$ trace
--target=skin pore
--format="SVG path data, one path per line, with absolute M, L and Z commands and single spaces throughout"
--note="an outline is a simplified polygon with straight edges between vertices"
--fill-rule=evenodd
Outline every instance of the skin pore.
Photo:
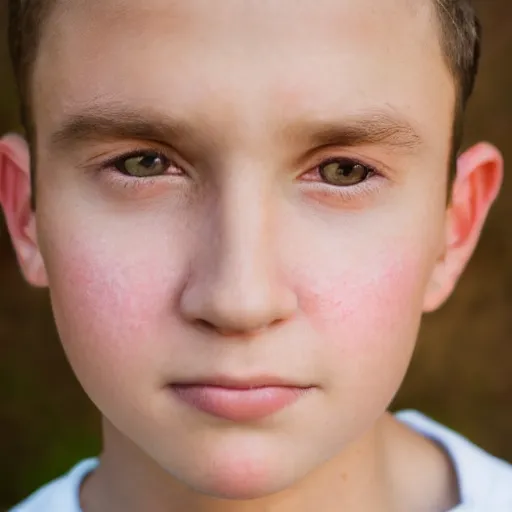
M 7 135 L 0 144 L 0 197 L 22 270 L 30 284 L 49 287 L 56 322 L 66 355 L 85 391 L 103 414 L 104 444 L 100 467 L 84 484 L 81 498 L 84 512 L 151 511 L 229 512 L 276 511 L 447 511 L 459 501 L 453 468 L 443 450 L 401 425 L 386 412 L 407 371 L 423 313 L 437 309 L 450 294 L 477 243 L 487 213 L 502 183 L 501 154 L 491 144 L 479 144 L 460 156 L 450 206 L 446 207 L 447 174 L 456 87 L 441 54 L 431 5 L 400 0 L 290 0 L 268 1 L 70 0 L 57 6 L 43 36 L 34 74 L 34 118 L 37 129 L 37 211 L 31 212 L 28 147 L 18 136 Z M 264 375 L 312 389 L 293 405 L 259 421 L 228 421 L 195 410 L 175 397 L 169 384 L 223 376 L 238 379 Z

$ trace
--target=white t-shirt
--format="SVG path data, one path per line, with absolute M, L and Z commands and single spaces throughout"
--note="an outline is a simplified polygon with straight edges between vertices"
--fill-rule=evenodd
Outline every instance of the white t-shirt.
M 411 428 L 442 445 L 451 457 L 457 474 L 462 503 L 449 512 L 512 512 L 512 465 L 494 457 L 476 446 L 460 435 L 418 412 L 410 410 L 397 413 L 396 417 Z M 98 459 L 92 458 L 81 461 L 65 475 L 43 487 L 17 506 L 9 512 L 80 512 L 79 493 L 81 482 L 98 464 Z

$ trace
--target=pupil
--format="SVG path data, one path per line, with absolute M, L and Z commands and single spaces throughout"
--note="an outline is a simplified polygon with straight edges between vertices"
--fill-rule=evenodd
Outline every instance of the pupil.
M 352 177 L 356 172 L 357 174 L 358 168 L 361 166 L 353 165 L 339 165 L 337 169 L 336 174 L 340 177 L 348 178 Z
M 141 165 L 148 168 L 152 167 L 155 163 L 155 161 L 157 158 L 156 156 L 152 155 L 147 155 L 142 158 L 140 162 Z

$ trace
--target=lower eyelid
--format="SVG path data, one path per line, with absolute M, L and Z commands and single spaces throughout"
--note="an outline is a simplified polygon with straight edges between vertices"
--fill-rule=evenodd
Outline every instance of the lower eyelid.
M 99 169 L 98 177 L 114 187 L 129 189 L 140 189 L 153 187 L 160 182 L 162 185 L 167 182 L 168 184 L 170 178 L 182 178 L 187 174 L 179 168 L 171 165 L 170 168 L 175 170 L 164 174 L 152 176 L 142 177 L 131 176 L 122 172 L 112 164 Z
M 183 169 L 170 158 L 163 153 L 159 153 L 161 157 L 166 159 L 168 163 L 168 167 L 165 173 L 159 175 L 143 177 L 132 176 L 123 172 L 116 167 L 116 163 L 121 162 L 137 154 L 132 152 L 130 155 L 121 155 L 104 163 L 99 166 L 98 171 L 104 175 L 109 175 L 107 180 L 116 185 L 126 188 L 140 188 L 153 186 L 156 182 L 169 177 L 185 176 L 188 173 Z M 300 176 L 299 180 L 303 182 L 314 184 L 314 189 L 323 194 L 336 195 L 348 198 L 355 197 L 372 193 L 379 185 L 377 182 L 383 180 L 383 175 L 370 165 L 360 164 L 369 169 L 369 174 L 363 181 L 357 184 L 345 186 L 339 186 L 328 183 L 322 177 L 318 166 Z
M 109 167 L 104 169 L 102 173 L 104 178 L 106 182 L 114 186 L 125 188 L 129 188 L 133 189 L 146 187 L 154 185 L 157 180 L 154 178 L 159 178 L 158 176 L 152 177 L 140 178 L 132 177 L 128 175 L 124 174 L 114 167 Z
M 109 172 L 117 174 L 123 177 L 124 179 L 129 180 L 145 181 L 153 179 L 162 179 L 168 177 L 183 176 L 187 174 L 184 171 L 178 167 L 174 166 L 169 166 L 169 169 L 164 172 L 165 173 L 146 176 L 134 176 L 123 172 L 114 166 L 109 166 L 105 168 L 104 167 L 103 172 Z
M 332 197 L 337 196 L 343 199 L 353 199 L 362 198 L 373 193 L 383 184 L 380 183 L 384 180 L 383 176 L 374 171 L 366 179 L 358 184 L 344 187 L 330 184 L 322 180 L 322 179 L 317 170 L 318 178 L 308 177 L 301 179 L 303 186 L 306 186 L 315 193 Z

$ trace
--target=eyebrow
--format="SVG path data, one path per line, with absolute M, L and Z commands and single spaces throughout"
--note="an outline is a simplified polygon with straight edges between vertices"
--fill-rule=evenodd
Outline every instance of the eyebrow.
M 198 133 L 187 124 L 181 121 L 151 109 L 135 110 L 115 104 L 98 104 L 69 115 L 59 127 L 50 135 L 50 143 L 53 150 L 60 151 L 66 151 L 90 142 L 120 139 L 130 139 L 149 140 L 165 144 L 171 142 L 178 143 L 197 138 Z M 208 127 L 205 123 L 203 129 Z M 207 140 L 211 140 L 210 136 Z
M 299 139 L 308 138 L 311 146 L 315 148 L 333 146 L 347 147 L 368 146 L 384 146 L 393 149 L 410 152 L 417 150 L 425 141 L 411 123 L 397 112 L 384 110 L 371 110 L 351 114 L 337 120 L 298 123 L 286 130 L 287 137 Z
M 149 140 L 165 144 L 181 145 L 195 141 L 194 145 L 215 146 L 218 133 L 202 121 L 200 130 L 195 129 L 189 124 L 148 108 L 141 110 L 134 109 L 115 103 L 103 103 L 92 105 L 67 117 L 59 128 L 50 135 L 51 148 L 57 151 L 68 151 L 89 142 L 122 139 Z M 377 145 L 408 152 L 418 149 L 423 143 L 423 139 L 410 123 L 402 116 L 392 110 L 374 109 L 342 116 L 338 119 L 322 120 L 299 119 L 283 128 L 284 139 L 307 145 L 314 151 L 322 147 L 337 146 L 342 147 L 373 146 Z

